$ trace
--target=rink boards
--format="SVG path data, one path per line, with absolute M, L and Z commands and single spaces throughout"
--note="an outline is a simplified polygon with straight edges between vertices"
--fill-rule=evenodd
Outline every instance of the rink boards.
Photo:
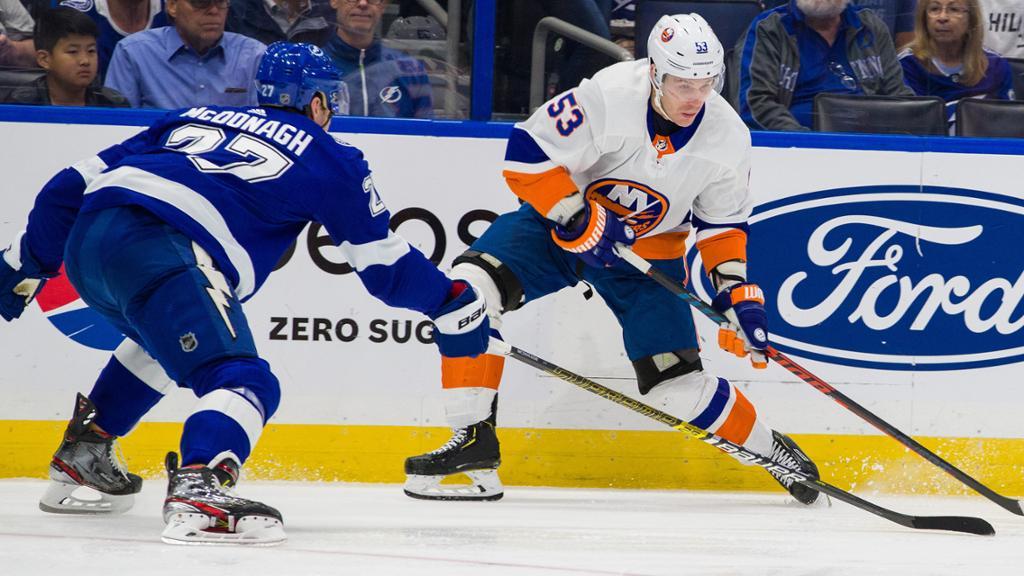
M 1024 394 L 1018 380 L 1024 348 L 1024 257 L 1018 247 L 1024 216 L 1024 144 L 958 140 L 758 134 L 750 183 L 758 207 L 751 219 L 751 275 L 768 293 L 771 331 L 778 347 L 851 397 L 999 491 L 1024 494 L 1024 429 L 1019 416 Z M 248 467 L 250 474 L 267 478 L 401 482 L 403 457 L 437 447 L 447 438 L 439 400 L 438 359 L 422 317 L 389 308 L 370 298 L 319 228 L 306 228 L 289 258 L 245 308 L 258 346 L 282 382 L 284 400 Z M 510 484 L 767 490 L 772 484 L 765 474 L 752 474 L 710 449 L 615 405 L 510 361 L 506 365 L 499 419 L 503 449 L 502 477 Z M 340 136 L 363 149 L 400 234 L 446 267 L 497 215 L 517 206 L 500 175 L 507 125 L 345 120 L 334 125 Z M 116 339 L 66 290 L 43 297 L 18 323 L 1 327 L 0 476 L 42 476 L 77 391 L 87 391 Z M 698 318 L 707 369 L 736 381 L 774 427 L 793 433 L 835 483 L 902 492 L 954 492 L 960 489 L 927 464 L 776 365 L 761 373 L 716 350 L 714 325 Z M 0 238 L 10 238 L 23 224 L 36 191 L 54 172 L 134 133 L 154 116 L 144 113 L 40 112 L 14 108 L 0 112 L 4 137 L 0 168 L 6 179 Z M 582 284 L 507 316 L 503 333 L 515 345 L 630 394 L 637 394 L 615 321 L 596 297 L 587 301 Z M 194 400 L 188 391 L 176 390 L 123 442 L 132 466 L 156 474 L 164 451 L 175 448 L 178 431 Z M 636 188 L 621 191 L 642 207 L 645 199 Z

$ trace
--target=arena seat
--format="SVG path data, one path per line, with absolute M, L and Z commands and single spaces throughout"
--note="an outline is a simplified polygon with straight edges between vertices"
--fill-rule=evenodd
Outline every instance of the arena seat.
M 885 134 L 934 135 L 947 135 L 948 131 L 944 100 L 934 96 L 877 96 L 825 93 L 819 93 L 814 98 L 813 122 L 814 130 L 828 132 L 851 132 Z
M 1024 101 L 1012 100 L 999 100 L 974 98 L 962 99 L 957 107 L 956 136 L 1024 138 Z

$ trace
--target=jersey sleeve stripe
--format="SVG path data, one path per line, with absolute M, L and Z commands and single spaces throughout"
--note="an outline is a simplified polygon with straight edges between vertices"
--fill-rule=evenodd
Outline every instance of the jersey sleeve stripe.
M 526 174 L 507 170 L 502 172 L 511 190 L 520 198 L 528 203 L 542 215 L 547 215 L 558 202 L 577 191 L 577 187 L 564 167 L 558 166 L 540 174 Z
M 687 231 L 671 232 L 641 238 L 636 241 L 632 247 L 633 251 L 638 255 L 646 259 L 659 260 L 669 260 L 683 257 L 686 253 L 686 246 L 685 242 L 688 235 Z
M 140 195 L 149 197 L 164 203 L 185 214 L 208 232 L 220 245 L 238 276 L 238 284 L 235 288 L 238 298 L 243 300 L 252 294 L 255 289 L 255 272 L 251 257 L 234 236 L 224 218 L 212 203 L 196 191 L 179 183 L 131 166 L 122 166 L 98 176 L 86 190 L 86 196 L 107 187 L 116 187 L 128 189 Z
M 545 153 L 527 131 L 520 128 L 513 128 L 507 144 L 505 158 L 506 161 L 518 162 L 528 164 L 535 164 L 550 161 L 550 157 Z
M 536 163 L 526 163 L 506 160 L 503 167 L 504 171 L 521 173 L 526 174 L 541 174 L 559 166 L 552 161 L 547 161 Z
M 106 162 L 98 155 L 78 162 L 72 165 L 71 168 L 78 172 L 82 177 L 86 186 L 90 185 L 94 179 L 98 177 L 108 166 Z
M 700 252 L 705 270 L 708 274 L 721 263 L 731 260 L 739 260 L 746 261 L 746 251 L 747 235 L 745 231 L 733 228 L 724 230 L 712 235 L 703 237 L 699 230 L 696 245 Z
M 409 252 L 410 248 L 406 240 L 393 232 L 389 232 L 387 238 L 362 244 L 353 244 L 346 241 L 342 242 L 339 247 L 349 264 L 357 271 L 362 271 L 374 265 L 392 266 L 403 256 Z

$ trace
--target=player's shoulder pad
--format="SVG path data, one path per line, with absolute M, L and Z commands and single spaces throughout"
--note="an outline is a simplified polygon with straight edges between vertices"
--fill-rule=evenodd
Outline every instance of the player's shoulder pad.
M 603 128 L 603 133 L 608 136 L 635 134 L 637 124 L 646 122 L 647 103 L 650 96 L 649 66 L 647 58 L 641 60 L 618 63 L 605 68 L 594 75 L 592 79 L 581 84 L 580 89 L 586 91 L 589 97 L 586 101 L 601 100 L 601 111 L 604 115 L 600 123 Z

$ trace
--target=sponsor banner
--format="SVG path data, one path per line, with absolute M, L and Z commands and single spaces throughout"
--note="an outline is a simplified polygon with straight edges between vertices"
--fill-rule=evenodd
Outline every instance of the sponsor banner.
M 766 290 L 773 342 L 782 350 L 807 361 L 807 367 L 908 433 L 936 436 L 1023 437 L 1014 407 L 1024 400 L 1024 387 L 1013 385 L 1014 372 L 1024 356 L 1022 262 L 1014 246 L 1024 202 L 1013 176 L 1024 169 L 1020 156 L 755 147 L 751 184 L 757 206 L 751 219 L 750 276 Z M 439 361 L 425 318 L 413 312 L 391 309 L 370 297 L 319 225 L 306 228 L 260 292 L 245 307 L 257 345 L 283 383 L 279 423 L 396 426 L 443 425 L 438 379 Z M 339 135 L 364 150 L 374 171 L 373 184 L 393 215 L 392 228 L 436 262 L 446 267 L 500 214 L 518 205 L 500 177 L 504 143 L 499 139 L 359 134 Z M 50 283 L 25 318 L 0 329 L 0 388 L 9 400 L 0 406 L 0 419 L 44 420 L 65 417 L 76 390 L 87 390 L 118 339 L 116 332 L 81 303 L 71 285 L 60 279 Z M 633 373 L 612 314 L 580 285 L 506 316 L 503 335 L 516 345 L 635 396 Z M 7 146 L 0 158 L 9 191 L 0 223 L 0 238 L 10 238 L 23 224 L 35 193 L 55 171 L 137 131 L 129 127 L 8 123 L 5 128 Z M 774 426 L 799 433 L 862 434 L 869 427 L 776 365 L 760 372 L 716 349 L 716 326 L 697 317 L 707 369 L 736 381 Z M 658 425 L 510 360 L 502 390 L 502 425 L 523 428 L 656 430 Z M 158 421 L 180 421 L 194 401 L 188 391 L 175 391 L 149 418 Z M 658 199 L 659 192 L 640 182 L 619 196 L 631 212 Z M 693 287 L 707 299 L 711 290 L 701 273 Z M 691 270 L 701 271 L 700 256 L 691 250 Z

